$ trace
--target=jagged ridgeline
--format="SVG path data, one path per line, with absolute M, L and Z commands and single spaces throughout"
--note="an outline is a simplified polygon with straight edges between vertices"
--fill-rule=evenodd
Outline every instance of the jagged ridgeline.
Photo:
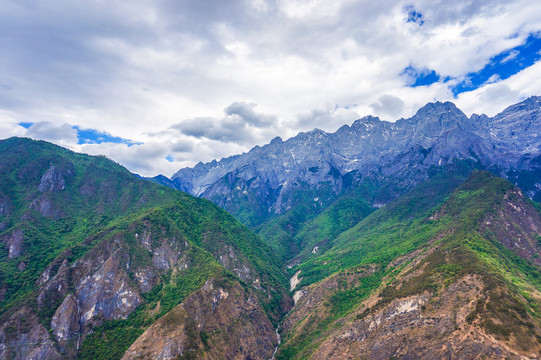
M 377 210 L 334 238 L 327 251 L 304 261 L 292 268 L 295 306 L 282 325 L 282 343 L 276 359 L 478 359 L 537 359 L 541 353 L 541 258 L 541 213 L 538 205 L 525 197 L 519 189 L 507 181 L 484 171 L 474 171 L 468 178 L 456 173 L 437 175 L 388 205 Z
M 0 142 L 0 359 L 112 359 L 145 357 L 190 358 L 238 358 L 269 359 L 277 345 L 275 325 L 291 305 L 285 288 L 288 284 L 279 262 L 267 245 L 227 213 L 210 202 L 138 178 L 119 165 L 104 157 L 95 157 L 74 153 L 46 142 L 12 138 Z

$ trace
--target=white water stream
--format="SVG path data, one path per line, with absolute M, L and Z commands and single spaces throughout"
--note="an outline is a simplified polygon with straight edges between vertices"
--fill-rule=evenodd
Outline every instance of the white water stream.
M 277 345 L 274 350 L 273 354 L 270 360 L 275 360 L 275 356 L 281 343 L 281 338 L 280 334 L 281 324 L 279 324 L 275 330 L 276 331 Z M 299 271 L 290 279 L 291 291 L 293 291 L 294 290 L 302 278 L 298 277 L 301 271 Z M 286 318 L 293 309 L 293 308 L 284 316 L 284 320 Z
M 275 360 L 275 356 L 281 343 L 281 337 L 279 333 L 280 329 L 281 326 L 279 325 L 276 329 L 277 345 L 274 350 L 271 360 Z

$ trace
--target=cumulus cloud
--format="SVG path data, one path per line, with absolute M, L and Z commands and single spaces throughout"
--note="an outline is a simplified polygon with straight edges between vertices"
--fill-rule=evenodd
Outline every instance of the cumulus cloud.
M 337 16 L 345 4 L 353 2 L 350 0 L 278 0 L 278 6 L 281 12 L 282 12 L 287 16 L 294 19 L 298 19 L 311 22 L 325 19 L 327 20 L 331 20 Z
M 67 124 L 63 124 L 59 126 L 51 123 L 52 122 L 38 122 L 31 125 L 26 132 L 25 136 L 35 139 L 40 140 L 44 140 L 56 143 L 60 145 L 67 146 L 77 143 L 78 139 L 77 134 L 77 130 L 71 126 Z
M 195 158 L 200 161 L 216 155 L 216 153 L 210 152 L 207 146 L 199 146 L 195 149 L 193 143 L 188 139 L 173 141 L 150 141 L 143 144 L 136 144 L 132 145 L 123 143 L 116 143 L 108 142 L 99 144 L 93 143 L 88 143 L 69 146 L 71 149 L 93 155 L 104 155 L 124 166 L 131 171 L 140 175 L 152 177 L 160 173 L 165 175 L 170 176 L 180 168 L 191 165 Z
M 132 171 L 141 175 L 149 175 L 154 174 L 155 164 L 167 167 L 168 162 L 165 158 L 169 152 L 166 144 L 154 143 L 149 143 L 144 144 L 129 146 L 125 144 L 113 143 L 91 144 L 83 144 L 77 147 L 78 150 L 92 155 L 104 155 L 126 167 Z
M 541 83 L 537 81 L 531 81 L 531 79 L 536 79 L 541 77 L 541 61 L 505 80 L 489 84 L 473 91 L 460 94 L 456 100 L 456 104 L 467 114 L 478 113 L 484 113 L 490 116 L 494 116 L 509 105 L 522 100 L 534 94 L 541 94 Z
M 243 144 L 254 144 L 254 140 L 260 135 L 261 131 L 270 128 L 275 124 L 276 120 L 275 116 L 254 112 L 255 103 L 234 102 L 224 109 L 225 116 L 221 118 L 203 117 L 184 120 L 180 123 L 171 126 L 171 129 L 179 130 L 182 134 L 199 139 L 204 139 L 215 140 L 223 142 L 231 142 Z
M 175 141 L 171 143 L 171 149 L 173 152 L 182 153 L 187 153 L 191 152 L 194 148 L 194 145 L 190 142 L 185 140 L 183 141 Z
M 0 138 L 8 138 L 14 136 L 24 136 L 26 132 L 26 129 L 19 125 L 18 121 L 12 116 L 9 112 L 0 110 L 0 134 L 1 134 Z
M 397 119 L 403 112 L 405 105 L 403 101 L 398 97 L 393 95 L 385 94 L 380 96 L 377 102 L 370 104 L 370 106 L 376 115 L 383 117 L 388 117 L 393 120 Z
M 330 132 L 334 131 L 342 125 L 351 123 L 355 120 L 360 118 L 359 114 L 354 110 L 343 108 L 337 108 L 333 109 L 329 108 L 318 108 L 310 111 L 301 113 L 297 115 L 296 129 L 297 128 L 304 131 L 307 130 L 311 130 L 317 128 Z
M 276 117 L 274 116 L 257 113 L 252 109 L 258 104 L 252 103 L 248 104 L 244 102 L 235 102 L 230 105 L 224 109 L 225 114 L 232 117 L 236 117 L 240 118 L 243 122 L 249 125 L 257 127 L 267 127 L 272 125 L 276 122 Z

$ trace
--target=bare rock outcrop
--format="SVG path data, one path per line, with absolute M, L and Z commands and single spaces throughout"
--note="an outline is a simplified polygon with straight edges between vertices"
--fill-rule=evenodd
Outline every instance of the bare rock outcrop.
M 4 238 L 4 241 L 7 247 L 8 251 L 8 259 L 12 259 L 20 257 L 23 253 L 24 233 L 22 229 L 18 229 L 13 231 L 10 235 Z
M 22 307 L 8 318 L 0 327 L 0 358 L 5 359 L 24 360 L 28 359 L 45 360 L 49 360 L 64 359 L 56 349 L 55 345 L 46 328 L 40 323 L 38 318 L 30 308 L 26 307 Z
M 119 257 L 120 257 L 119 251 L 111 255 L 96 272 L 83 278 L 77 286 L 76 290 L 76 294 L 79 305 L 79 309 L 81 316 L 81 325 L 84 330 L 88 329 L 93 324 L 96 318 L 103 320 L 124 319 L 140 304 L 142 300 L 137 290 L 130 286 L 128 276 L 121 266 Z
M 29 208 L 38 212 L 43 216 L 47 218 L 53 219 L 57 219 L 61 218 L 64 214 L 60 207 L 57 206 L 54 201 L 49 194 L 43 194 L 34 199 L 30 204 Z
M 381 309 L 364 316 L 359 312 L 351 315 L 345 325 L 335 330 L 318 348 L 310 358 L 315 359 L 355 359 L 362 354 L 368 359 L 385 360 L 392 358 L 409 359 L 481 359 L 485 358 L 496 359 L 509 359 L 536 358 L 536 354 L 521 351 L 516 348 L 511 348 L 504 342 L 487 333 L 467 316 L 474 311 L 477 301 L 482 297 L 484 285 L 479 276 L 467 276 L 448 287 L 439 297 L 435 298 L 430 294 L 426 293 L 395 300 Z
M 78 312 L 78 306 L 76 297 L 72 294 L 68 294 L 65 298 L 53 317 L 51 324 L 51 328 L 57 341 L 61 342 L 76 338 L 80 333 L 80 320 Z
M 123 360 L 143 358 L 166 359 L 173 359 L 189 355 L 193 358 L 204 359 L 225 359 L 238 360 L 245 359 L 262 360 L 271 358 L 273 352 L 277 342 L 273 326 L 261 308 L 256 297 L 248 292 L 238 283 L 219 281 L 210 279 L 202 288 L 186 298 L 182 303 L 174 308 L 155 323 L 138 338 L 123 356 Z
M 59 192 L 65 189 L 66 183 L 66 177 L 71 177 L 74 175 L 75 171 L 72 164 L 66 164 L 61 167 L 54 166 L 56 165 L 51 165 L 47 171 L 42 175 L 38 189 L 41 192 Z

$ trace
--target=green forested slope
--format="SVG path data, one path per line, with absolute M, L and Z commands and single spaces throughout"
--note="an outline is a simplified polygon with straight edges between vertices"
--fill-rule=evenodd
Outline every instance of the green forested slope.
M 441 302 L 446 289 L 460 281 L 477 275 L 483 285 L 483 290 L 476 300 L 477 307 L 468 313 L 466 325 L 475 324 L 481 333 L 489 335 L 517 352 L 537 353 L 541 346 L 541 303 L 538 296 L 541 289 L 541 274 L 539 266 L 534 264 L 539 255 L 541 220 L 539 210 L 511 184 L 486 172 L 475 172 L 467 181 L 461 176 L 446 174 L 419 186 L 393 203 L 376 211 L 336 238 L 330 250 L 293 268 L 292 272 L 300 272 L 300 301 L 286 321 L 285 341 L 278 354 L 279 359 L 307 358 L 328 350 L 341 334 L 340 328 L 365 321 L 397 301 L 421 294 L 430 294 L 431 302 Z M 523 229 L 519 233 L 497 231 L 502 227 Z M 531 256 L 518 256 L 521 248 L 531 248 Z M 468 304 L 455 303 L 456 309 L 467 308 Z M 303 297 L 312 301 L 310 307 L 302 302 Z M 376 300 L 367 303 L 367 299 L 377 293 Z M 409 341 L 417 342 L 412 329 Z M 508 236 L 517 236 L 509 242 Z M 521 243 L 514 249 L 512 243 Z
M 30 311 L 29 326 L 53 332 L 51 336 L 42 335 L 34 342 L 45 341 L 36 351 L 49 355 L 63 352 L 69 357 L 75 356 L 77 347 L 82 358 L 119 358 L 131 343 L 152 323 L 210 280 L 231 284 L 240 283 L 246 285 L 246 296 L 254 296 L 272 323 L 276 323 L 289 306 L 286 291 L 287 281 L 279 262 L 270 249 L 255 235 L 228 214 L 210 202 L 140 179 L 109 159 L 77 154 L 46 142 L 12 138 L 0 142 L 0 294 L 0 335 L 7 351 L 23 351 L 20 341 L 33 329 L 20 330 L 21 314 Z M 55 318 L 61 315 L 59 305 L 68 306 L 70 295 L 77 299 L 81 327 L 74 331 L 52 329 Z M 123 287 L 110 289 L 101 279 L 108 276 Z M 112 290 L 127 294 L 124 298 L 107 298 Z M 66 341 L 63 337 L 65 331 L 71 334 Z M 32 320 L 35 314 L 40 324 Z M 67 319 L 62 325 L 69 328 Z M 14 326 L 18 335 L 12 334 Z

